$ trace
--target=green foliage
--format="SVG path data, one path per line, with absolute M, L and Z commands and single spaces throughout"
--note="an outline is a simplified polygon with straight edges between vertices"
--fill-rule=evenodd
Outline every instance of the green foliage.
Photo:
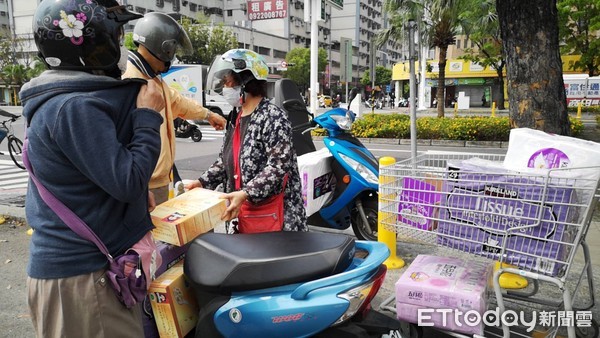
M 310 83 L 310 48 L 296 48 L 287 53 L 286 58 L 286 62 L 289 64 L 293 64 L 293 66 L 289 66 L 287 71 L 283 75 L 283 77 L 289 78 L 295 82 L 300 88 L 308 88 Z M 318 57 L 318 72 L 320 73 L 325 70 L 327 63 L 327 52 L 323 49 L 319 48 Z
M 449 118 L 425 117 L 417 118 L 417 139 L 454 140 L 477 141 L 508 141 L 511 128 L 508 117 L 472 116 L 474 117 L 459 117 Z M 368 114 L 353 123 L 351 132 L 358 138 L 379 138 L 410 139 L 410 118 L 407 114 Z M 571 118 L 571 125 L 572 135 L 576 137 L 583 131 L 583 123 L 579 119 Z M 316 130 L 313 135 L 324 135 L 325 130 Z
M 231 29 L 221 24 L 214 25 L 210 23 L 209 19 L 203 15 L 199 15 L 198 19 L 194 22 L 190 18 L 182 17 L 180 23 L 189 36 L 193 50 L 191 54 L 187 55 L 176 55 L 181 62 L 191 64 L 199 64 L 210 65 L 216 56 L 222 54 L 227 51 L 234 48 L 238 48 L 238 41 Z
M 127 33 L 126 33 L 124 37 L 124 45 L 127 49 L 131 51 L 135 51 L 137 48 L 133 40 L 133 33 L 131 32 Z
M 559 35 L 560 39 L 563 43 L 561 47 L 561 53 L 568 54 L 581 55 L 581 59 L 573 64 L 573 69 L 587 71 L 590 76 L 598 75 L 600 70 L 600 40 L 597 36 L 597 33 L 600 29 L 600 0 L 558 0 L 557 6 L 559 17 Z
M 392 77 L 392 70 L 381 66 L 376 66 L 375 71 L 375 86 L 381 86 L 386 85 L 391 83 Z M 364 72 L 360 82 L 364 86 L 371 86 L 372 82 L 370 70 Z

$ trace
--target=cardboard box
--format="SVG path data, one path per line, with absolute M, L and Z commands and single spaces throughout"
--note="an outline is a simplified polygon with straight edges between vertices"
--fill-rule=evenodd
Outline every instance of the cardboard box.
M 189 247 L 189 243 L 183 246 L 177 246 L 160 241 L 156 241 L 157 248 L 161 255 L 162 259 L 162 264 L 156 269 L 156 277 L 158 277 L 174 265 L 183 260 Z M 144 330 L 144 338 L 158 338 L 159 336 L 157 326 L 154 319 L 154 315 L 152 310 L 149 296 L 147 296 L 143 303 L 143 312 L 142 319 Z
M 199 309 L 191 284 L 187 281 L 183 271 L 183 262 L 179 262 L 153 281 L 150 286 L 148 293 L 153 313 L 160 337 L 183 337 L 195 327 L 198 319 Z
M 219 219 L 226 208 L 226 200 L 218 198 L 220 193 L 211 190 L 203 189 L 193 189 L 185 193 L 167 201 L 157 206 L 151 214 L 153 223 L 156 227 L 153 231 L 153 236 L 157 240 L 176 245 L 181 246 L 191 241 L 199 235 L 212 229 L 223 222 Z
M 298 166 L 302 187 L 302 195 L 307 218 L 318 211 L 332 199 L 336 183 L 331 167 L 333 157 L 327 148 L 324 148 L 319 151 L 308 153 L 298 157 Z

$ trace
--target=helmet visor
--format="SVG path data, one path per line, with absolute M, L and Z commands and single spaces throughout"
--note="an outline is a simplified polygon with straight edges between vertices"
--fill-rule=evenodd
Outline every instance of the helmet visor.
M 136 12 L 130 11 L 124 6 L 115 6 L 106 8 L 107 13 L 109 18 L 116 22 L 123 23 L 123 24 L 127 22 L 132 20 L 136 20 L 143 17 L 143 15 Z
M 214 60 L 210 67 L 207 77 L 206 85 L 206 89 L 209 91 L 208 94 L 222 94 L 222 90 L 226 82 L 230 82 L 232 80 L 237 82 L 236 85 L 240 85 L 239 76 L 234 72 L 235 66 L 232 62 L 229 62 L 223 59 L 221 55 L 217 55 Z M 235 85 L 228 84 L 233 87 Z
M 181 55 L 187 55 L 192 54 L 193 51 L 192 44 L 185 30 L 181 29 L 178 38 L 178 47 L 176 53 L 176 54 Z

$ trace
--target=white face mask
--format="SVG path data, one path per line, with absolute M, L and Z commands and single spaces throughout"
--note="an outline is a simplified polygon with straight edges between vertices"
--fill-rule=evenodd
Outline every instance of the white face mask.
M 237 87 L 224 87 L 222 91 L 222 94 L 224 98 L 228 103 L 234 107 L 239 107 L 241 106 L 240 99 L 240 93 L 241 87 L 239 86 L 235 86 Z
M 126 70 L 127 65 L 128 55 L 129 50 L 124 46 L 121 46 L 120 49 L 120 58 L 117 65 L 122 74 L 124 74 Z

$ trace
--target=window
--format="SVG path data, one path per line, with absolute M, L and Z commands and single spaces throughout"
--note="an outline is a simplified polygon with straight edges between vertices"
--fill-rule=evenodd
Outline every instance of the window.
M 156 0 L 156 6 L 160 8 L 164 7 L 164 0 Z
M 282 51 L 274 49 L 273 52 L 273 56 L 274 58 L 285 59 L 286 53 L 285 51 Z
M 232 17 L 233 15 L 233 10 L 227 10 L 227 15 L 228 17 Z
M 459 49 L 461 48 L 461 40 L 456 40 L 456 48 Z

